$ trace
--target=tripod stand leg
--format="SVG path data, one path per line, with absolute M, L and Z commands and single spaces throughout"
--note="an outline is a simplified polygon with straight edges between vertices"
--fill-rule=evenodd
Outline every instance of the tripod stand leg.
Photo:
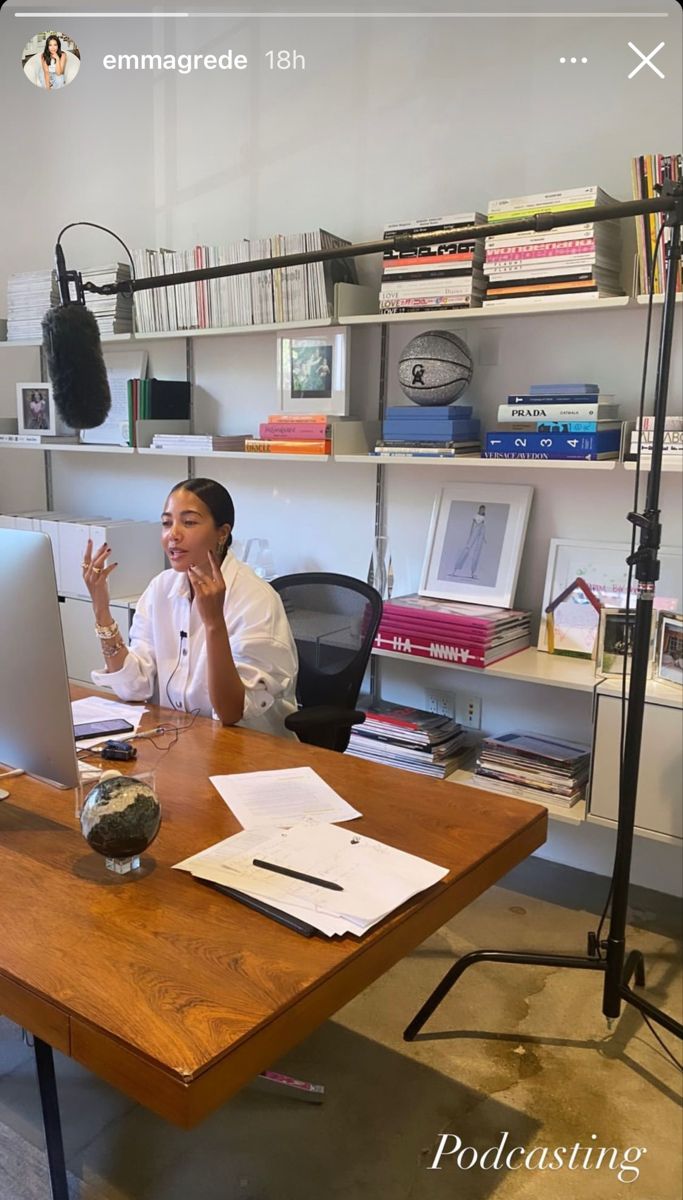
M 629 954 L 624 965 L 622 980 L 623 986 L 628 986 L 632 978 L 634 978 L 636 987 L 645 987 L 645 978 L 644 959 L 642 953 L 637 950 L 633 950 Z
M 592 957 L 581 957 L 551 954 L 539 954 L 524 952 L 506 952 L 491 950 L 481 950 L 467 953 L 453 965 L 425 1002 L 419 1011 L 404 1031 L 403 1037 L 405 1041 L 412 1041 L 466 969 L 478 962 L 489 962 L 516 963 L 554 967 L 569 967 L 588 970 L 605 970 L 605 961 Z

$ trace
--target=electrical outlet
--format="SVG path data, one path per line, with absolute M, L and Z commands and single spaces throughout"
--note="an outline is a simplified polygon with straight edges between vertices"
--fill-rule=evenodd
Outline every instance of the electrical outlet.
M 455 707 L 455 696 L 451 693 L 435 690 L 426 690 L 425 695 L 425 704 L 428 712 L 453 718 Z
M 481 699 L 477 697 L 458 695 L 457 700 L 455 714 L 456 721 L 464 727 L 471 729 L 481 729 Z

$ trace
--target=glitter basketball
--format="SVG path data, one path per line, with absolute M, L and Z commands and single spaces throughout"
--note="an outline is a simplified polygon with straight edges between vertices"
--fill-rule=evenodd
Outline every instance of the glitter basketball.
M 414 338 L 405 346 L 399 360 L 398 379 L 403 392 L 416 404 L 426 406 L 447 405 L 457 400 L 464 392 L 471 380 L 473 372 L 473 361 L 468 347 L 462 339 L 447 331 L 430 331 Z

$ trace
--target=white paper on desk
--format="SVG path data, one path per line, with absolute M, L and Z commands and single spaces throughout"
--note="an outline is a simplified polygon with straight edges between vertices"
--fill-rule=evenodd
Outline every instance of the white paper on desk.
M 91 696 L 72 701 L 72 717 L 74 724 L 117 719 L 123 719 L 133 726 L 133 731 L 137 732 L 143 716 L 149 710 L 139 705 L 128 704 L 100 696 Z M 80 750 L 102 744 L 108 740 L 125 740 L 129 734 L 123 733 L 118 735 L 99 735 L 91 738 L 79 739 L 77 745 Z
M 327 824 L 305 823 L 288 829 L 244 831 L 177 865 L 197 875 L 233 888 L 301 918 L 327 933 L 352 932 L 360 936 L 384 917 L 415 895 L 436 883 L 448 873 L 447 869 L 379 842 Z M 255 857 L 338 884 L 342 890 L 334 890 L 254 866 Z
M 253 858 L 258 855 L 259 849 L 273 831 L 245 830 L 224 840 L 174 865 L 174 869 L 188 870 L 194 877 L 207 880 L 242 891 L 249 895 L 259 898 L 256 891 L 249 887 L 248 881 L 259 869 L 253 867 Z M 350 925 L 336 918 L 314 913 L 295 904 L 279 900 L 276 906 L 282 911 L 318 929 L 328 936 L 335 936 L 352 930 Z
M 344 800 L 310 767 L 286 769 L 224 775 L 209 778 L 244 829 L 256 829 L 291 826 L 303 821 L 331 823 L 351 820 L 362 815 Z

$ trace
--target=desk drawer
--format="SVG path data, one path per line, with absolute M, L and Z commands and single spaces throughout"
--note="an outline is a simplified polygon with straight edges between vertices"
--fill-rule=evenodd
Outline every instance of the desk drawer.
M 66 1055 L 70 1054 L 69 1018 L 65 1013 L 29 990 L 20 986 L 9 980 L 0 977 L 0 1013 L 16 1024 L 24 1028 Z

